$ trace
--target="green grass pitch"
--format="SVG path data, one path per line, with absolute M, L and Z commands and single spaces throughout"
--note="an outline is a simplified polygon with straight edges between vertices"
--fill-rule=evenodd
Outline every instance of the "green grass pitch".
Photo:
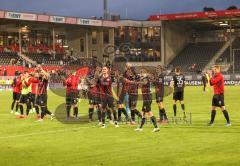
M 225 101 L 232 123 L 232 127 L 224 127 L 225 120 L 220 110 L 217 113 L 215 125 L 211 127 L 207 127 L 206 125 L 210 117 L 212 90 L 206 93 L 202 93 L 202 87 L 186 87 L 185 98 L 186 110 L 192 112 L 193 120 L 193 124 L 180 124 L 176 125 L 172 124 L 160 126 L 162 131 L 156 133 L 152 133 L 152 125 L 148 123 L 144 128 L 143 132 L 134 132 L 135 126 L 121 125 L 118 129 L 107 123 L 107 128 L 103 129 L 99 128 L 95 123 L 69 124 L 64 124 L 56 120 L 52 121 L 48 119 L 41 123 L 37 123 L 33 116 L 26 119 L 18 119 L 13 115 L 10 114 L 10 105 L 12 97 L 11 92 L 1 92 L 0 101 L 0 166 L 11 166 L 15 165 L 20 166 L 46 166 L 87 165 L 117 166 L 118 165 L 145 165 L 157 165 L 170 166 L 177 165 L 190 166 L 197 165 L 201 166 L 210 165 L 239 165 L 240 161 L 240 86 L 226 86 Z M 49 107 L 52 112 L 56 107 L 64 102 L 64 98 L 55 95 L 49 91 Z M 172 117 L 172 97 L 170 94 L 164 101 L 168 115 Z M 87 102 L 81 102 L 79 108 L 81 115 L 86 115 L 88 110 L 88 106 Z M 158 118 L 156 102 L 153 102 L 153 110 Z M 178 115 L 181 115 L 181 110 L 178 104 Z M 138 104 L 139 109 L 142 104 Z

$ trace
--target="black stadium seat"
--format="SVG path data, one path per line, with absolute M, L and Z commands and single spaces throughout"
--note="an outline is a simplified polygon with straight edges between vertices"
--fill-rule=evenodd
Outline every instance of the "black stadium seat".
M 193 43 L 189 44 L 173 59 L 169 65 L 172 66 L 180 66 L 184 69 L 183 70 L 187 71 L 191 65 L 196 64 L 198 69 L 199 70 L 203 69 L 217 52 L 223 45 L 225 43 L 221 42 L 200 42 L 198 43 Z

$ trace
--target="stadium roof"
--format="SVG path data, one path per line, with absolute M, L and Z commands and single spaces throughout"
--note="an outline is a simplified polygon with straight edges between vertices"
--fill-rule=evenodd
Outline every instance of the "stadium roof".
M 153 21 L 162 20 L 191 20 L 208 19 L 225 18 L 230 18 L 239 17 L 240 19 L 240 9 L 236 10 L 226 10 L 214 11 L 202 12 L 184 13 L 169 14 L 159 15 L 151 15 L 149 18 L 149 20 Z
M 101 27 L 99 26 L 108 27 L 116 27 L 118 26 L 116 22 L 112 21 L 101 20 L 91 19 L 87 19 L 72 17 L 58 16 L 42 14 L 29 13 L 25 13 L 8 11 L 1 11 L 0 9 L 0 19 L 17 20 L 29 21 L 46 22 L 63 24 L 80 25 L 90 26 L 94 26 Z

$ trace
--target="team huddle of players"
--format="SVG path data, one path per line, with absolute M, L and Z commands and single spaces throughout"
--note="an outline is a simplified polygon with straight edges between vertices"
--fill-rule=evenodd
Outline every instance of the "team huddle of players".
M 84 80 L 83 84 L 87 86 L 87 94 L 89 101 L 89 121 L 93 120 L 94 109 L 96 110 L 99 123 L 103 129 L 106 127 L 105 121 L 106 116 L 115 127 L 119 127 L 119 121 L 121 121 L 122 114 L 124 114 L 126 121 L 135 124 L 135 116 L 138 116 L 142 120 L 136 131 L 142 131 L 147 117 L 149 117 L 154 127 L 153 132 L 157 132 L 160 130 L 158 126 L 156 118 L 153 113 L 151 107 L 153 98 L 151 88 L 153 85 L 155 88 L 155 99 L 158 105 L 159 111 L 159 121 L 162 123 L 168 123 L 168 117 L 163 104 L 165 83 L 163 69 L 161 66 L 156 67 L 154 74 L 149 72 L 145 69 L 141 69 L 139 73 L 137 74 L 134 67 L 126 67 L 126 70 L 122 73 L 117 70 L 113 70 L 105 66 L 103 67 L 96 67 Z M 16 114 L 20 108 L 20 118 L 24 118 L 24 103 L 26 106 L 26 116 L 28 116 L 30 110 L 34 110 L 39 118 L 40 122 L 48 113 L 53 120 L 54 116 L 48 109 L 47 104 L 47 89 L 50 75 L 39 66 L 32 73 L 24 72 L 23 74 L 19 74 L 13 81 L 13 102 L 11 108 L 13 114 L 14 105 L 16 105 Z M 66 88 L 66 117 L 68 121 L 71 117 L 70 114 L 72 107 L 74 118 L 78 119 L 78 104 L 80 91 L 82 82 L 76 72 L 74 72 L 66 78 L 63 83 Z M 214 88 L 214 95 L 212 103 L 212 113 L 209 125 L 213 124 L 216 112 L 216 108 L 220 106 L 227 121 L 227 126 L 231 125 L 229 118 L 228 113 L 225 109 L 224 100 L 224 80 L 221 74 L 218 66 L 216 66 L 214 71 L 215 75 L 210 79 L 210 83 Z M 184 99 L 185 78 L 181 71 L 180 67 L 175 67 L 175 73 L 170 84 L 170 86 L 174 88 L 173 97 L 173 105 L 174 117 L 176 120 L 177 112 L 177 101 L 180 102 L 183 113 L 183 118 L 186 118 Z M 142 108 L 141 113 L 137 108 L 137 103 L 141 97 L 142 101 Z M 126 104 L 130 110 L 130 118 L 126 109 Z M 116 84 L 116 91 L 113 90 L 114 88 L 113 84 Z M 139 89 L 141 89 L 141 93 L 139 95 Z M 126 96 L 128 96 L 127 103 L 126 102 Z M 114 104 L 116 100 L 118 104 Z
M 98 120 L 103 129 L 106 127 L 105 120 L 106 116 L 115 127 L 119 127 L 118 123 L 121 119 L 122 114 L 124 114 L 126 121 L 135 124 L 135 117 L 138 116 L 141 120 L 140 126 L 136 130 L 141 132 L 148 116 L 154 126 L 153 132 L 158 132 L 159 129 L 156 118 L 153 114 L 151 107 L 152 103 L 152 97 L 151 87 L 155 86 L 155 98 L 159 108 L 159 119 L 161 123 L 168 123 L 168 118 L 163 104 L 164 94 L 164 75 L 162 67 L 158 66 L 153 74 L 149 73 L 146 69 L 141 69 L 139 74 L 137 74 L 134 67 L 126 67 L 126 70 L 122 73 L 118 70 L 114 70 L 114 71 L 107 67 L 97 67 L 85 79 L 85 83 L 88 88 L 89 110 L 89 121 L 93 120 L 94 109 L 96 108 Z M 64 83 L 67 89 L 66 98 L 66 103 L 67 119 L 70 119 L 70 111 L 73 106 L 73 114 L 76 119 L 78 115 L 78 108 L 79 84 L 80 80 L 76 73 L 74 73 L 66 79 Z M 173 97 L 174 103 L 174 117 L 176 117 L 177 109 L 176 102 L 180 101 L 183 112 L 184 118 L 186 118 L 185 107 L 183 102 L 184 96 L 185 79 L 179 67 L 177 67 L 171 84 L 174 88 L 174 93 Z M 140 99 L 140 96 L 143 102 L 141 113 L 137 108 L 137 103 Z M 131 117 L 129 117 L 125 107 L 127 104 L 129 108 Z M 116 91 L 113 90 L 113 83 L 116 84 Z M 128 98 L 126 105 L 126 94 Z M 141 89 L 141 93 L 139 95 L 139 89 Z M 114 101 L 118 101 L 116 105 Z M 113 122 L 112 119 L 112 114 L 113 116 Z
M 49 74 L 40 67 L 42 66 L 38 66 L 33 72 L 29 73 L 28 71 L 24 71 L 24 73 L 16 72 L 16 76 L 13 81 L 12 85 L 13 89 L 13 101 L 11 105 L 11 113 L 14 113 L 14 105 L 16 110 L 15 115 L 18 115 L 19 118 L 24 118 L 28 116 L 30 112 L 34 111 L 41 122 L 43 119 L 47 114 L 51 116 L 51 120 L 52 119 L 54 118 L 54 114 L 49 111 L 47 105 L 47 91 L 49 79 Z M 24 104 L 26 108 L 26 113 L 24 116 Z M 20 108 L 20 114 L 18 111 Z M 40 112 L 41 109 L 41 114 Z

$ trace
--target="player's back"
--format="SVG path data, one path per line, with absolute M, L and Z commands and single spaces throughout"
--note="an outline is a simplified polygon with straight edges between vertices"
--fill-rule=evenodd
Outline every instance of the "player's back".
M 154 83 L 156 91 L 157 92 L 162 92 L 163 94 L 164 90 L 164 83 L 165 79 L 164 81 L 164 75 L 162 74 L 160 74 L 156 76 Z
M 185 76 L 182 74 L 176 74 L 173 76 L 174 88 L 174 92 L 183 92 L 184 91 L 185 83 Z
M 150 79 L 147 77 L 143 78 L 142 78 L 141 82 L 142 80 L 143 83 L 141 87 L 143 100 L 151 100 L 151 86 Z

